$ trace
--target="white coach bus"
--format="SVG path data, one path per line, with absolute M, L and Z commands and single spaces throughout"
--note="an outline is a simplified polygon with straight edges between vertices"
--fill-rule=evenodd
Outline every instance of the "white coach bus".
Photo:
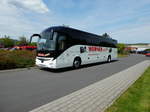
M 82 31 L 75 29 L 67 27 L 62 26 L 58 26 L 56 27 L 52 27 L 48 28 L 45 30 L 40 34 L 33 34 L 30 39 L 30 43 L 32 41 L 32 37 L 35 37 L 33 36 L 39 37 L 37 44 L 37 48 L 36 65 L 43 68 L 50 68 L 54 69 L 68 67 L 73 66 L 74 68 L 78 68 L 82 65 L 87 64 L 101 62 L 105 61 L 110 62 L 117 59 L 117 49 L 116 47 L 117 41 L 111 38 L 100 36 Z

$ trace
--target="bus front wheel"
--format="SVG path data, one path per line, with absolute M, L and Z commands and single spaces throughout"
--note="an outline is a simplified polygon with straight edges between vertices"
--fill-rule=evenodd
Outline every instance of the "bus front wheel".
M 75 58 L 73 64 L 74 69 L 75 68 L 79 68 L 81 64 L 81 59 L 79 58 Z

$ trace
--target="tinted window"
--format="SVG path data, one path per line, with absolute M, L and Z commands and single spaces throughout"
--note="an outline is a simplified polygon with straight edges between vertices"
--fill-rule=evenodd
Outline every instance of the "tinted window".
M 58 38 L 58 50 L 65 50 L 66 48 L 66 36 L 64 35 L 59 35 Z

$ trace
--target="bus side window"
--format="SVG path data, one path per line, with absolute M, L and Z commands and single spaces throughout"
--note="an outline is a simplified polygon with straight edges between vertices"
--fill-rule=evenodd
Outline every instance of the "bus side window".
M 58 49 L 61 50 L 65 50 L 66 48 L 66 37 L 64 35 L 60 35 L 58 39 Z
M 110 48 L 109 51 L 110 54 L 112 52 L 112 48 Z
M 80 53 L 82 53 L 86 52 L 86 47 L 80 47 Z

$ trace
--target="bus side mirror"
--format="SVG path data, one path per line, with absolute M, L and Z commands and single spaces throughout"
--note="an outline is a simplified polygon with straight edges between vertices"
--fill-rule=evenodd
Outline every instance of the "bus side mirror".
M 30 38 L 30 42 L 29 43 L 33 42 L 32 41 L 32 38 L 36 36 L 37 37 L 41 38 L 42 37 L 38 34 L 33 34 Z

